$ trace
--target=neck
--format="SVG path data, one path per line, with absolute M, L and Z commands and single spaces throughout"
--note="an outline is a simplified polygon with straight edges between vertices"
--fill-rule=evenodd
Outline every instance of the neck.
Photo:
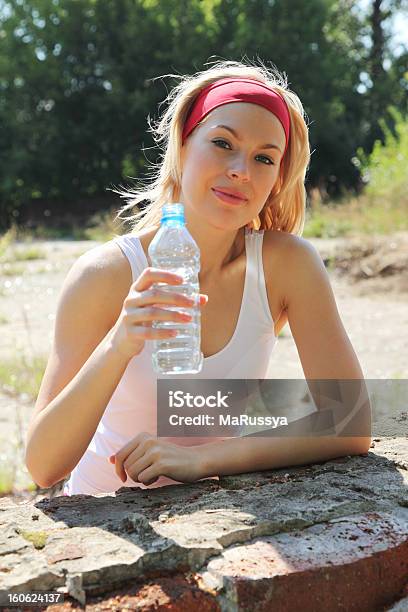
M 200 283 L 204 283 L 217 280 L 245 250 L 245 227 L 231 231 L 220 230 L 217 228 L 210 228 L 198 222 L 194 223 L 186 219 L 186 223 L 188 230 L 197 244 L 200 250 L 200 270 L 199 277 Z

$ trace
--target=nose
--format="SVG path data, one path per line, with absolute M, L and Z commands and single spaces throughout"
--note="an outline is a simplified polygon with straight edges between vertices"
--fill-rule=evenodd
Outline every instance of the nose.
M 235 179 L 239 179 L 243 181 L 249 181 L 249 174 L 248 163 L 243 159 L 239 160 L 235 159 L 232 167 L 229 167 L 227 173 L 229 177 Z

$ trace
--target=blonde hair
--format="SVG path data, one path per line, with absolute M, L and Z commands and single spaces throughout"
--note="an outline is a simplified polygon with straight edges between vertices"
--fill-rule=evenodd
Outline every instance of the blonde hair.
M 249 225 L 258 230 L 276 230 L 301 235 L 303 231 L 305 219 L 306 193 L 304 182 L 310 159 L 310 154 L 306 116 L 302 103 L 296 94 L 288 88 L 286 78 L 275 68 L 269 69 L 258 59 L 261 65 L 253 65 L 231 60 L 217 61 L 214 66 L 191 75 L 165 75 L 179 78 L 180 82 L 170 92 L 164 102 L 169 101 L 167 109 L 153 128 L 148 117 L 148 122 L 155 141 L 164 150 L 161 162 L 153 166 L 152 180 L 144 186 L 120 190 L 110 189 L 125 199 L 127 203 L 121 207 L 116 217 L 132 222 L 132 235 L 143 228 L 153 225 L 160 225 L 162 205 L 168 202 L 176 202 L 181 189 L 181 152 L 183 127 L 193 102 L 201 90 L 207 85 L 223 77 L 242 77 L 255 79 L 266 84 L 284 97 L 289 109 L 291 126 L 287 151 L 282 161 L 278 178 L 260 213 Z M 147 200 L 148 204 L 145 209 L 123 218 L 122 213 Z

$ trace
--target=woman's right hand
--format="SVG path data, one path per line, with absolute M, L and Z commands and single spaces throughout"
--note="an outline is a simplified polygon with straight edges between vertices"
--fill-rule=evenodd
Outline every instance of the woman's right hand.
M 180 293 L 170 292 L 159 287 L 151 287 L 156 283 L 166 283 L 172 285 L 178 285 L 183 283 L 182 277 L 173 273 L 158 268 L 146 267 L 135 282 L 131 286 L 128 294 L 123 303 L 123 307 L 116 323 L 109 333 L 110 337 L 110 344 L 113 349 L 129 359 L 141 353 L 147 340 L 171 338 L 177 336 L 177 330 L 155 329 L 152 326 L 153 321 L 173 321 L 181 323 L 192 321 L 192 315 L 159 307 L 158 304 L 165 305 L 178 306 L 183 309 L 192 307 L 196 305 L 195 301 Z M 200 299 L 199 303 L 200 307 L 207 303 L 208 297 L 203 294 L 199 294 Z

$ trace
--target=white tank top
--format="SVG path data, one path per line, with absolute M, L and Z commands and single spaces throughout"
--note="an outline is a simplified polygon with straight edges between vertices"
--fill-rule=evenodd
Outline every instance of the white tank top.
M 157 378 L 180 378 L 175 375 L 157 375 L 152 368 L 152 343 L 147 340 L 142 352 L 130 360 L 124 373 L 106 408 L 91 442 L 64 487 L 64 494 L 69 495 L 113 492 L 122 487 L 154 488 L 179 482 L 163 476 L 147 487 L 128 478 L 124 484 L 116 474 L 114 465 L 109 462 L 109 456 L 117 452 L 141 431 L 157 436 Z M 237 324 L 231 339 L 221 351 L 205 359 L 201 373 L 182 376 L 183 378 L 224 379 L 265 379 L 271 354 L 277 340 L 274 334 L 274 322 L 271 315 L 267 297 L 262 258 L 263 231 L 245 229 L 246 269 L 243 296 Z M 149 265 L 139 238 L 131 233 L 113 239 L 128 259 L 132 270 L 132 282 L 136 281 L 143 270 Z M 196 445 L 226 438 L 214 437 L 165 438 L 182 446 Z

